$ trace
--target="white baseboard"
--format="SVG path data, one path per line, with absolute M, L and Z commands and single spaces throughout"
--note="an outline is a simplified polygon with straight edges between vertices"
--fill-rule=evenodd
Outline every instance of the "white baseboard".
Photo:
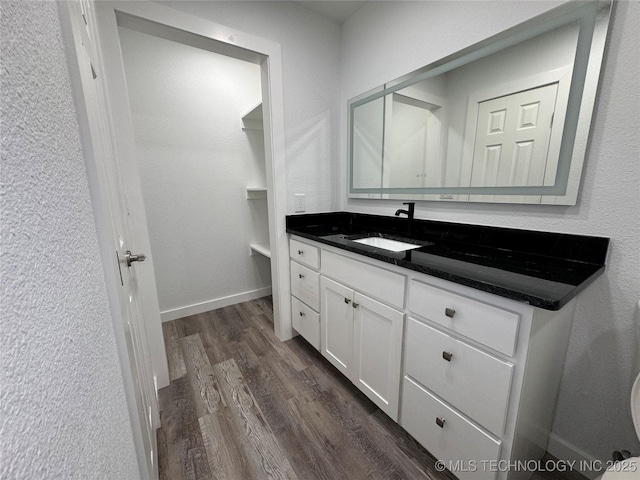
M 235 304 L 244 302 L 271 295 L 272 291 L 271 286 L 259 289 L 241 293 L 204 302 L 161 312 L 161 321 L 165 322 L 185 317 L 202 313 Z
M 602 466 L 601 462 L 598 462 L 597 459 L 579 449 L 553 433 L 550 433 L 547 448 L 548 453 L 559 459 L 571 462 L 575 462 L 575 470 L 579 472 L 583 475 L 592 480 L 603 473 L 596 468 Z

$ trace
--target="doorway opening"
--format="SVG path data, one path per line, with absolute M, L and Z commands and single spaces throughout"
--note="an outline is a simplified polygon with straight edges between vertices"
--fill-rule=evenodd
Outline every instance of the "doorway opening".
M 169 38 L 139 31 L 129 16 L 119 20 L 118 30 L 137 150 L 137 158 L 153 258 L 161 317 L 164 322 L 271 295 L 271 278 L 265 152 L 260 65 L 256 63 Z

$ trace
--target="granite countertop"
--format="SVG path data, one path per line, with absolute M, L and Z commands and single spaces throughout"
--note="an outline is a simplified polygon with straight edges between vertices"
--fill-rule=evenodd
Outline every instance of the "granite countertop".
M 305 238 L 392 264 L 548 310 L 559 310 L 604 272 L 609 239 L 608 238 L 433 221 L 415 219 L 408 231 L 409 221 L 403 218 L 343 212 L 294 215 L 286 217 L 287 232 Z M 420 248 L 399 252 L 394 252 L 357 243 L 350 238 L 374 233 L 387 237 L 422 244 Z

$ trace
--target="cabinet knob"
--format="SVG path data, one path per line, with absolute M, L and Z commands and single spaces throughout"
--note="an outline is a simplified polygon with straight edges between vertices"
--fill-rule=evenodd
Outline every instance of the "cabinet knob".
M 299 274 L 299 278 L 302 279 L 304 278 L 304 275 L 303 274 Z
M 359 307 L 359 303 L 355 303 L 355 301 L 352 306 L 354 307 L 352 308 L 357 308 Z
M 443 351 L 442 354 L 443 359 L 450 362 L 452 358 L 452 352 L 449 352 Z
M 444 418 L 440 417 L 436 417 L 436 423 L 440 428 L 444 428 L 445 420 Z
M 303 250 L 298 250 L 298 255 L 302 255 L 304 253 Z
M 351 303 L 351 299 L 345 298 L 344 299 L 345 303 L 347 304 Z
M 455 314 L 455 310 L 451 308 L 445 308 L 445 315 L 448 317 L 453 318 Z

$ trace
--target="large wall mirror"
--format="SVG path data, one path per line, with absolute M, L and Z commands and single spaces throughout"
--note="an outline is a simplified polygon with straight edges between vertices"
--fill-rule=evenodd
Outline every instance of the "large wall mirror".
M 399 199 L 572 205 L 576 203 L 612 5 L 610 1 L 570 2 L 477 44 L 350 100 L 348 106 L 349 198 Z

